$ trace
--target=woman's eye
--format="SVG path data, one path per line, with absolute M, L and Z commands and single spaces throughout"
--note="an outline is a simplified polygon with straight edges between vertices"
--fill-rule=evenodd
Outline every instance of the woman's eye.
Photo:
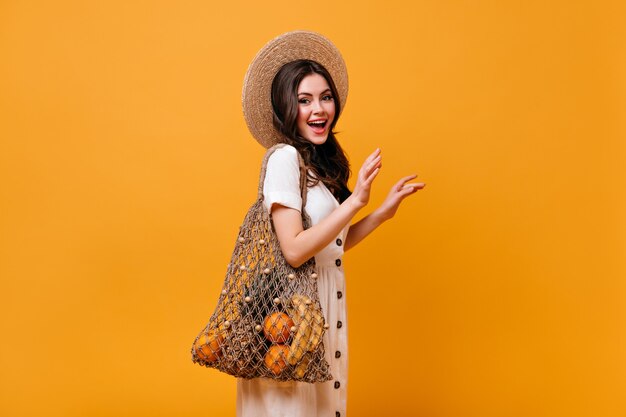
M 299 103 L 305 104 L 309 102 L 309 100 L 305 98 L 301 98 L 303 99 L 299 99 Z
M 327 95 L 322 98 L 325 100 L 333 100 L 333 97 L 331 95 Z

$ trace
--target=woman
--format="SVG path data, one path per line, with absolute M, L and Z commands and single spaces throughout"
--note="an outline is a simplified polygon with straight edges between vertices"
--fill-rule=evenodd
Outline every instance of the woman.
M 341 55 L 328 40 L 315 33 L 298 31 L 285 34 L 269 43 L 257 56 L 249 68 L 244 87 L 244 114 L 253 135 L 265 146 L 281 142 L 287 144 L 273 152 L 269 158 L 263 187 L 264 203 L 270 213 L 283 255 L 288 263 L 296 268 L 314 256 L 319 294 L 325 320 L 330 326 L 323 339 L 326 357 L 334 380 L 321 383 L 283 382 L 262 378 L 247 380 L 239 379 L 237 388 L 237 413 L 239 417 L 287 416 L 291 417 L 346 416 L 347 363 L 347 337 L 346 298 L 342 254 L 354 246 L 385 221 L 393 217 L 403 199 L 424 187 L 423 183 L 407 183 L 417 175 L 405 176 L 394 185 L 382 205 L 354 225 L 349 225 L 352 218 L 369 203 L 371 185 L 382 167 L 381 149 L 376 149 L 361 166 L 354 190 L 350 192 L 346 184 L 350 174 L 349 163 L 333 132 L 347 94 L 347 76 Z M 253 75 L 259 59 L 265 61 L 263 74 L 272 74 L 270 96 L 259 100 L 251 100 L 250 86 L 264 91 Z M 307 189 L 305 209 L 311 219 L 312 226 L 305 230 L 302 223 L 298 152 L 307 167 Z M 251 101 L 257 111 L 259 102 L 268 105 L 263 123 L 268 124 L 271 115 L 272 131 L 260 129 L 251 116 Z M 269 65 L 270 57 L 278 50 L 290 51 L 291 55 Z M 338 89 L 328 65 L 342 82 Z M 313 55 L 315 60 L 305 58 Z

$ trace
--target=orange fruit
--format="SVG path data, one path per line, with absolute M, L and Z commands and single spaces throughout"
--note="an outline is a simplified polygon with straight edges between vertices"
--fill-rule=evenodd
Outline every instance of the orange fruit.
M 287 366 L 287 358 L 289 351 L 289 347 L 286 345 L 272 345 L 268 350 L 264 358 L 264 362 L 266 366 L 273 374 L 277 376 L 281 374 Z
M 267 316 L 264 321 L 263 330 L 265 336 L 270 342 L 281 344 L 286 343 L 290 336 L 290 330 L 294 323 L 292 319 L 287 314 L 280 312 L 276 312 Z
M 194 344 L 195 351 L 199 359 L 205 362 L 210 363 L 218 359 L 222 354 L 221 345 L 224 339 L 223 335 L 215 330 L 212 330 L 207 333 L 202 333 Z

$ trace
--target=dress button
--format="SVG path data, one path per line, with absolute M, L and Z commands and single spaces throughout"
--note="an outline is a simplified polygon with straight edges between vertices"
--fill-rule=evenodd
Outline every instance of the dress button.
M 338 291 L 337 294 L 337 298 L 340 299 L 341 299 L 343 295 L 341 291 Z
M 339 321 L 337 323 L 337 328 L 341 328 L 342 327 L 342 323 L 343 322 Z
M 340 358 L 341 354 L 341 353 L 340 351 L 336 351 L 335 354 L 335 358 Z
M 340 387 L 340 383 L 341 382 L 337 381 L 334 383 L 334 388 L 337 389 L 341 388 Z
M 339 246 L 343 245 L 342 244 L 342 240 L 338 238 L 336 241 L 336 244 Z
M 336 259 L 335 263 L 337 267 L 341 266 L 341 259 Z

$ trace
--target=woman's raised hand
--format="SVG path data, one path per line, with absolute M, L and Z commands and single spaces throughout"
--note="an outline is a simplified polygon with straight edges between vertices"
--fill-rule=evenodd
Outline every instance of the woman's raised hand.
M 380 207 L 375 211 L 380 215 L 383 220 L 389 220 L 394 216 L 402 200 L 408 196 L 425 187 L 425 183 L 406 183 L 418 176 L 414 174 L 402 178 L 395 184 L 392 187 L 387 197 Z
M 378 174 L 382 165 L 382 157 L 380 148 L 377 148 L 374 152 L 367 157 L 359 171 L 356 184 L 351 196 L 357 206 L 361 208 L 368 204 L 370 196 L 371 185 L 373 181 Z

